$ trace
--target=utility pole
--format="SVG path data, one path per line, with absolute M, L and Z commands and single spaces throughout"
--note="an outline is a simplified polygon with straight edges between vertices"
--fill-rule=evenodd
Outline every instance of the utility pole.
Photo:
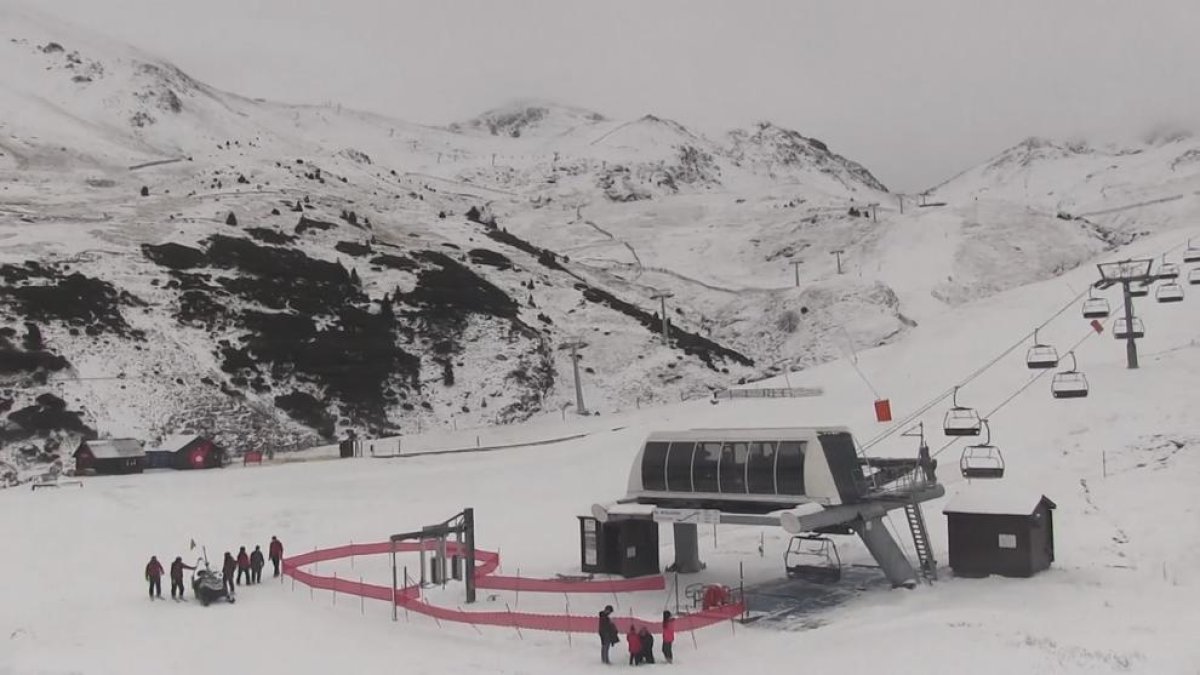
M 903 195 L 897 194 L 897 197 L 899 205 L 900 214 L 904 214 L 904 199 Z
M 661 303 L 662 333 L 663 345 L 670 346 L 669 335 L 669 326 L 666 307 L 666 299 L 671 297 L 675 294 L 669 291 L 660 291 L 651 296 L 654 299 L 659 299 Z
M 868 203 L 868 207 L 871 209 L 871 213 L 873 222 L 877 222 L 877 211 L 879 204 L 878 202 Z
M 580 357 L 577 350 L 581 347 L 587 346 L 581 339 L 575 338 L 563 345 L 571 349 L 570 356 L 572 362 L 576 400 L 576 405 L 577 413 L 581 415 L 587 414 L 587 410 L 584 403 L 579 370 L 579 363 Z
M 1111 263 L 1102 263 L 1097 265 L 1102 279 L 1096 286 L 1102 289 L 1119 283 L 1122 287 L 1124 310 L 1124 325 L 1126 345 L 1127 369 L 1139 369 L 1139 364 L 1134 327 L 1135 316 L 1131 290 L 1132 283 L 1151 283 L 1156 277 L 1151 274 L 1154 259 L 1138 259 Z M 1120 326 L 1120 318 L 1116 325 Z
M 843 272 L 842 266 L 841 257 L 844 252 L 842 249 L 838 249 L 831 252 L 836 256 L 837 266 L 837 274 L 841 275 Z
M 798 287 L 800 286 L 800 282 L 799 267 L 803 262 L 802 260 L 792 260 L 788 262 L 794 267 L 795 277 L 795 286 Z

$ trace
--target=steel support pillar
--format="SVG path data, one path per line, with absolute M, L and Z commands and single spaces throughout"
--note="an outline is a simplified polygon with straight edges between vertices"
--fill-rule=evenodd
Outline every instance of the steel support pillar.
M 894 588 L 902 586 L 912 588 L 916 586 L 916 571 L 885 527 L 882 518 L 877 517 L 854 523 L 854 528 Z
M 704 569 L 704 565 L 700 560 L 698 542 L 698 526 L 694 523 L 673 523 L 673 531 L 675 554 L 674 568 L 677 572 L 685 574 L 698 572 Z

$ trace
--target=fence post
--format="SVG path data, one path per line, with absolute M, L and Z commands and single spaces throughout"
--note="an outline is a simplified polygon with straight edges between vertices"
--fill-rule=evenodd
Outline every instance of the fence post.
M 570 606 L 569 601 L 569 596 L 564 592 L 566 624 L 566 630 L 569 648 L 573 646 Z
M 350 555 L 351 565 L 352 569 L 354 569 L 355 563 L 355 553 L 354 544 L 352 540 L 350 542 L 350 547 L 351 557 Z
M 365 591 L 363 583 L 363 579 L 360 575 L 359 582 L 359 589 L 358 594 L 360 598 L 360 615 L 365 615 L 365 597 L 364 593 Z
M 516 587 L 515 589 L 516 595 L 514 603 L 519 609 L 520 586 L 521 576 L 520 569 L 518 566 L 516 574 Z
M 332 605 L 336 606 L 337 591 L 338 577 L 336 571 L 333 576 L 334 582 L 332 588 Z

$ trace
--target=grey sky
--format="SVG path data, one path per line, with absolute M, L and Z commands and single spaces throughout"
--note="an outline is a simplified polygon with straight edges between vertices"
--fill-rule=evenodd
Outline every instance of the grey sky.
M 893 189 L 910 190 L 931 185 L 1030 135 L 1070 137 L 1131 136 L 1160 123 L 1200 127 L 1200 92 L 1195 86 L 1200 59 L 1200 3 L 1195 0 L 762 0 L 519 0 L 36 0 L 38 6 L 169 59 L 205 82 L 243 94 L 295 102 L 333 101 L 418 122 L 445 124 L 519 97 L 544 97 L 625 118 L 651 112 L 709 132 L 769 119 L 825 141 L 835 150 L 865 164 Z

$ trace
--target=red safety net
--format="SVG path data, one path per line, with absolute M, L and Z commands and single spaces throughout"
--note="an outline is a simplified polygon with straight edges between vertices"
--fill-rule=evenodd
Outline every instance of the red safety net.
M 410 585 L 394 590 L 390 587 L 322 576 L 300 569 L 314 563 L 357 556 L 437 550 L 434 542 L 397 542 L 394 547 L 390 542 L 366 544 L 354 544 L 299 554 L 283 560 L 283 573 L 312 588 L 385 601 L 392 601 L 408 610 L 442 620 L 464 623 L 560 632 L 593 633 L 598 629 L 596 616 L 499 611 L 472 612 L 433 605 L 422 601 L 418 585 Z M 476 550 L 476 584 L 478 588 L 549 593 L 608 593 L 665 590 L 665 578 L 660 575 L 633 579 L 591 580 L 535 579 L 494 575 L 500 560 L 497 552 Z M 744 612 L 742 603 L 731 603 L 677 616 L 674 623 L 676 631 L 692 631 L 735 618 Z M 630 625 L 646 626 L 653 632 L 661 631 L 661 621 L 613 616 L 619 631 L 627 631 Z M 462 555 L 458 543 L 446 542 L 446 555 Z

